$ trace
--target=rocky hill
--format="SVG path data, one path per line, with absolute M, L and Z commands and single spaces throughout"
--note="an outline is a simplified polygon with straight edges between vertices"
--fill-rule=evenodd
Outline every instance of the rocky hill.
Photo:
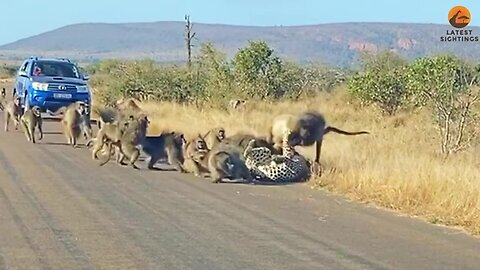
M 230 56 L 250 40 L 265 40 L 283 57 L 303 62 L 324 62 L 332 65 L 347 66 L 353 63 L 360 51 L 375 51 L 381 49 L 388 49 L 396 51 L 406 57 L 411 58 L 437 53 L 452 52 L 460 56 L 480 60 L 480 42 L 441 42 L 440 37 L 445 35 L 447 30 L 451 30 L 451 26 L 434 24 L 376 23 L 347 23 L 295 26 L 256 27 L 198 23 L 193 25 L 197 39 L 194 44 L 210 41 Z M 126 23 L 122 24 L 90 23 L 70 25 L 11 43 L 0 46 L 0 58 L 10 58 L 34 55 L 70 57 L 82 61 L 106 58 L 138 58 L 147 57 L 164 62 L 178 62 L 186 60 L 183 35 L 184 29 L 184 22 L 154 22 L 152 23 Z M 480 27 L 467 27 L 475 33 L 480 35 Z

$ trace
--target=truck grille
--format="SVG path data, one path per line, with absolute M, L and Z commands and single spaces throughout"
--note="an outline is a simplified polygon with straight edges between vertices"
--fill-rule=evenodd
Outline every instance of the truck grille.
M 48 84 L 48 90 L 59 91 L 76 91 L 77 89 L 78 88 L 74 85 L 65 84 L 51 83 L 52 84 Z M 63 86 L 64 86 L 64 88 L 60 87 Z

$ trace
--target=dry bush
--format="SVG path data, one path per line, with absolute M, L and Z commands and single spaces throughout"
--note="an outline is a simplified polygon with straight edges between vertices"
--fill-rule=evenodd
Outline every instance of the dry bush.
M 268 125 L 274 116 L 283 112 L 296 112 L 308 109 L 315 109 L 325 114 L 328 123 L 346 130 L 369 130 L 372 134 L 355 137 L 329 134 L 325 137 L 321 159 L 326 172 L 323 176 L 310 181 L 311 187 L 319 187 L 344 194 L 351 198 L 367 202 L 371 202 L 406 213 L 423 217 L 431 222 L 452 225 L 459 225 L 474 233 L 480 233 L 480 171 L 478 165 L 479 161 L 473 149 L 445 158 L 437 152 L 437 135 L 434 124 L 429 121 L 429 111 L 422 111 L 408 114 L 400 112 L 394 116 L 385 116 L 373 107 L 361 107 L 351 103 L 344 91 L 339 90 L 331 94 L 323 94 L 309 101 L 291 102 L 282 102 L 274 104 L 251 103 L 243 112 L 227 112 L 215 109 L 198 109 L 193 106 L 181 105 L 169 103 L 144 103 L 140 106 L 149 113 L 153 123 L 148 133 L 156 134 L 165 129 L 182 131 L 189 137 L 217 126 L 224 126 L 230 135 L 240 131 L 252 132 L 259 135 L 265 135 Z M 313 158 L 312 147 L 299 150 Z

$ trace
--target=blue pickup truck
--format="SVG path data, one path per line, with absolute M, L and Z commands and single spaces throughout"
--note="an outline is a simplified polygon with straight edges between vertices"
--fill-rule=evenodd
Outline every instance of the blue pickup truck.
M 80 69 L 68 59 L 30 57 L 23 62 L 19 69 L 17 74 L 13 94 L 19 95 L 21 104 L 24 110 L 34 106 L 39 106 L 42 112 L 55 111 L 62 107 L 78 101 L 84 101 L 90 109 L 91 101 L 91 92 L 86 81 L 90 78 L 86 75 L 81 73 Z

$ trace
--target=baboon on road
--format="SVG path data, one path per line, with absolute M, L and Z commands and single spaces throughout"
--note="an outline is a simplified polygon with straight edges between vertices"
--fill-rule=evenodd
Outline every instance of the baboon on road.
M 15 128 L 15 130 L 18 130 L 18 126 L 20 122 L 20 117 L 22 116 L 23 112 L 22 108 L 20 104 L 20 99 L 18 96 L 14 96 L 13 99 L 8 102 L 7 103 L 4 109 L 4 117 L 5 131 L 8 132 L 9 124 L 11 119 L 13 120 Z
M 107 148 L 109 152 L 105 151 L 109 157 L 107 159 L 104 163 L 106 163 L 109 161 L 111 154 L 111 148 L 108 144 L 114 144 L 120 147 L 119 143 L 122 136 L 124 130 L 128 123 L 121 123 L 115 122 L 113 123 L 103 123 L 101 128 L 98 131 L 96 137 L 89 140 L 86 145 L 89 146 L 93 141 L 92 159 L 96 159 L 99 151 L 103 149 L 105 144 L 109 147 Z
M 147 129 L 150 122 L 147 116 L 143 115 L 136 119 L 132 119 L 126 122 L 126 126 L 121 136 L 119 143 L 119 147 L 116 147 L 117 162 L 122 165 L 124 158 L 127 157 L 129 161 L 128 166 L 131 166 L 135 169 L 139 169 L 135 164 L 140 155 L 140 151 L 138 146 L 140 146 L 144 143 L 146 136 Z M 109 161 L 110 157 L 109 152 L 110 154 L 112 143 L 108 144 L 109 148 L 107 151 L 108 159 L 100 165 L 103 165 Z
M 198 136 L 189 141 L 185 144 L 183 149 L 184 155 L 184 167 L 188 172 L 192 173 L 196 176 L 200 177 L 204 174 L 209 172 L 207 166 L 204 165 L 204 159 L 207 155 L 209 151 L 207 144 L 203 137 L 199 134 Z
M 176 170 L 185 173 L 186 171 L 183 165 L 184 161 L 183 148 L 185 141 L 184 135 L 182 133 L 174 132 L 164 132 L 157 136 L 146 136 L 141 145 L 142 152 L 149 156 L 149 159 L 147 167 L 151 170 L 155 169 L 154 166 L 158 160 L 163 158 L 167 158 L 169 164 L 174 166 Z
M 274 118 L 269 134 L 269 141 L 273 143 L 275 148 L 281 149 L 282 138 L 287 129 L 291 131 L 289 138 L 289 145 L 294 146 L 309 146 L 316 144 L 315 164 L 319 164 L 322 143 L 324 135 L 330 132 L 333 132 L 344 135 L 351 135 L 370 134 L 366 131 L 352 132 L 345 131 L 332 126 L 326 126 L 326 122 L 324 116 L 318 112 L 314 111 L 307 111 L 297 115 L 287 114 L 280 115 Z
M 37 126 L 39 131 L 40 137 L 39 135 L 39 140 L 43 140 L 42 120 L 40 108 L 37 106 L 35 106 L 30 109 L 26 111 L 25 112 L 21 117 L 20 121 L 21 121 L 27 140 L 35 144 L 36 143 L 34 133 L 35 133 L 35 129 Z
M 229 179 L 235 181 L 243 181 L 252 182 L 253 178 L 250 173 L 244 162 L 237 153 L 232 153 L 228 147 L 224 147 L 220 144 L 216 146 L 211 150 L 207 148 L 204 140 L 200 135 L 192 141 L 186 147 L 186 163 L 188 159 L 190 161 L 189 165 L 193 165 L 194 174 L 197 176 L 210 177 L 212 183 L 217 183 L 221 182 L 225 179 Z
M 84 118 L 87 112 L 87 106 L 84 102 L 78 101 L 66 106 L 61 107 L 55 112 L 49 112 L 49 114 L 57 116 L 63 112 L 63 116 L 61 122 L 62 128 L 68 144 L 74 146 L 72 147 L 77 147 L 77 141 L 81 134 L 84 129 Z

